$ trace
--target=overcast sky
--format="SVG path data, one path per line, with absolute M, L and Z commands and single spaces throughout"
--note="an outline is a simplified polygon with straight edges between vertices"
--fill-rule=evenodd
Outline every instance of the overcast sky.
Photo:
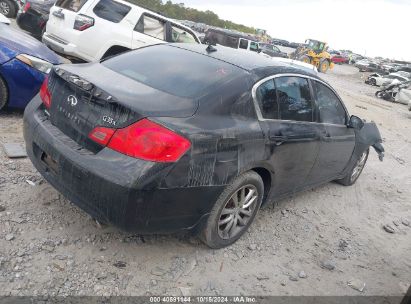
M 360 54 L 370 56 L 380 56 L 411 61 L 411 0 L 304 0 L 186 0 L 182 0 L 187 7 L 192 7 L 201 10 L 211 10 L 218 14 L 220 18 L 229 20 L 249 26 L 266 29 L 272 37 L 298 42 L 303 42 L 308 38 L 323 40 L 329 43 L 332 49 L 349 49 Z

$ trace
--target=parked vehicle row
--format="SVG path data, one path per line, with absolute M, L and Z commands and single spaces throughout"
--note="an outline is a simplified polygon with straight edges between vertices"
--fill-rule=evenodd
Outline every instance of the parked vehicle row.
M 368 84 L 375 86 L 386 86 L 390 84 L 400 83 L 403 82 L 408 81 L 411 79 L 411 75 L 409 75 L 401 73 L 392 73 L 388 75 L 381 75 L 377 73 L 372 73 L 366 78 L 365 83 Z
M 361 72 L 374 72 L 384 75 L 389 73 L 379 64 L 366 60 L 362 60 L 357 62 L 356 61 L 355 65 L 359 70 Z
M 407 105 L 409 110 L 411 111 L 411 80 L 401 82 L 393 82 L 385 85 L 379 90 L 375 93 L 376 97 L 392 102 L 395 102 Z
M 250 51 L 264 54 L 270 57 L 277 57 L 288 58 L 288 54 L 282 51 L 276 46 L 272 44 L 265 43 L 261 43 L 251 37 L 251 36 L 242 34 L 234 31 L 227 30 L 221 29 L 211 28 L 206 31 L 204 41 L 207 44 L 220 45 L 236 49 Z
M 125 1 L 119 0 L 89 0 L 85 1 L 71 0 L 57 0 L 56 4 L 50 9 L 50 15 L 43 38 L 43 42 L 55 51 L 87 61 L 94 61 L 103 59 L 129 50 L 160 43 L 200 43 L 199 39 L 191 29 L 170 19 Z

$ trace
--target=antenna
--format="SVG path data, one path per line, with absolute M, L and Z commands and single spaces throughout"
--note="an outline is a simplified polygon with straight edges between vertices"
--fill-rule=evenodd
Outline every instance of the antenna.
M 212 43 L 209 43 L 206 49 L 207 53 L 209 53 L 216 52 L 217 50 L 213 45 Z

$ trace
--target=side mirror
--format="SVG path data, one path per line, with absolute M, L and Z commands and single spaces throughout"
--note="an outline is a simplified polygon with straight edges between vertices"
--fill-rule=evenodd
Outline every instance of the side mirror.
M 350 118 L 349 122 L 348 127 L 353 128 L 359 130 L 361 130 L 362 129 L 364 125 L 364 121 L 360 118 L 354 115 L 353 114 Z

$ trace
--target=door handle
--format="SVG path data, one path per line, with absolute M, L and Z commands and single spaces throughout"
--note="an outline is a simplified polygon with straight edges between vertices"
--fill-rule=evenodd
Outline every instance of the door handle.
M 57 11 L 55 11 L 52 13 L 53 15 L 54 16 L 61 19 L 65 19 L 63 18 L 65 17 L 61 10 Z
M 327 142 L 331 141 L 331 136 L 329 132 L 325 131 L 322 133 L 321 140 L 322 138 L 322 140 Z
M 271 142 L 278 146 L 282 144 L 288 140 L 288 137 L 287 136 L 279 135 L 270 135 L 269 138 Z

